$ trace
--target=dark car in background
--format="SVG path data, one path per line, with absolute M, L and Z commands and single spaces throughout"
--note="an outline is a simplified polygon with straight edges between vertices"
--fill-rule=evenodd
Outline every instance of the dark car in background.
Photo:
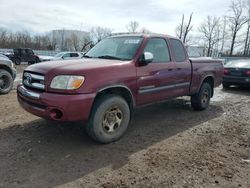
M 224 65 L 224 69 L 223 84 L 223 88 L 228 88 L 232 85 L 241 86 L 249 86 L 250 88 L 250 59 L 245 59 L 243 60 L 234 60 L 229 62 Z
M 38 56 L 34 54 L 33 50 L 28 48 L 15 48 L 17 49 L 13 49 L 13 54 L 8 55 L 9 59 L 13 61 L 16 65 L 20 65 L 22 61 L 23 62 L 28 62 L 28 64 L 32 64 L 40 62 L 40 60 Z

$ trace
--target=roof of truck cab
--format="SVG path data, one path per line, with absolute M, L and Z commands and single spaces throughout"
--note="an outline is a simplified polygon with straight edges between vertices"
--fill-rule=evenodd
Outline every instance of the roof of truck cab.
M 119 34 L 114 34 L 109 37 L 132 37 L 130 36 L 137 37 L 148 37 L 146 38 L 151 37 L 158 37 L 169 38 L 178 39 L 178 38 L 168 35 L 164 34 L 152 33 L 148 34 L 142 33 L 123 33 Z

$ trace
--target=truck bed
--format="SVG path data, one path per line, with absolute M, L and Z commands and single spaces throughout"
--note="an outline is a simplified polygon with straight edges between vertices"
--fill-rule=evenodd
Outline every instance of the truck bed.
M 214 87 L 218 87 L 222 82 L 223 72 L 223 65 L 221 60 L 214 59 L 208 58 L 190 58 L 190 60 L 192 67 L 192 72 L 193 72 L 192 76 L 192 80 L 190 88 L 190 93 L 193 94 L 199 91 L 196 90 L 199 88 L 200 88 L 201 80 L 203 80 L 205 77 L 210 76 L 214 78 Z

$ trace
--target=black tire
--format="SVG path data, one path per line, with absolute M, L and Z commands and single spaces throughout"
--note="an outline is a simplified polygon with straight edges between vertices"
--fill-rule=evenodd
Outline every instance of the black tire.
M 13 79 L 11 75 L 8 71 L 4 70 L 0 70 L 0 94 L 6 94 L 10 92 L 13 86 Z
M 200 89 L 199 93 L 196 94 L 191 96 L 191 103 L 192 107 L 196 110 L 200 110 L 198 111 L 204 110 L 209 106 L 210 102 L 211 95 L 212 93 L 212 89 L 210 84 L 205 82 L 206 83 L 203 83 Z
M 14 62 L 16 65 L 20 65 L 21 64 L 21 60 L 19 59 L 15 59 Z
M 226 82 L 223 82 L 222 85 L 224 89 L 228 89 L 229 88 L 231 84 Z
M 94 105 L 91 114 L 91 116 L 86 126 L 86 130 L 89 136 L 96 141 L 100 143 L 106 144 L 109 143 L 119 140 L 125 133 L 129 125 L 130 119 L 130 109 L 127 103 L 122 97 L 115 95 L 105 95 L 98 99 L 97 100 Z M 114 124 L 115 125 L 110 125 L 110 124 Z M 107 121 L 112 121 L 110 122 Z M 119 123 L 116 122 L 121 122 Z

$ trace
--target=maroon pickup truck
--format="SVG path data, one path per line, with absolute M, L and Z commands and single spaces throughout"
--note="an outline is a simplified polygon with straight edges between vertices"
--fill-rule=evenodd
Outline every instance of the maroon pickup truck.
M 130 122 L 134 108 L 139 106 L 156 102 L 175 97 L 184 96 L 191 96 L 191 101 L 192 107 L 196 110 L 203 110 L 208 107 L 210 100 L 214 93 L 214 88 L 222 84 L 223 68 L 222 61 L 202 59 L 189 59 L 186 51 L 181 41 L 173 37 L 153 34 L 148 35 L 142 34 L 130 35 L 121 35 L 109 37 L 101 41 L 86 54 L 83 59 L 64 61 L 42 63 L 29 66 L 24 72 L 23 77 L 23 82 L 18 86 L 17 91 L 18 100 L 21 106 L 29 112 L 40 117 L 57 121 L 75 121 L 86 122 L 86 129 L 88 134 L 97 141 L 103 143 L 107 143 L 118 140 L 126 131 Z

